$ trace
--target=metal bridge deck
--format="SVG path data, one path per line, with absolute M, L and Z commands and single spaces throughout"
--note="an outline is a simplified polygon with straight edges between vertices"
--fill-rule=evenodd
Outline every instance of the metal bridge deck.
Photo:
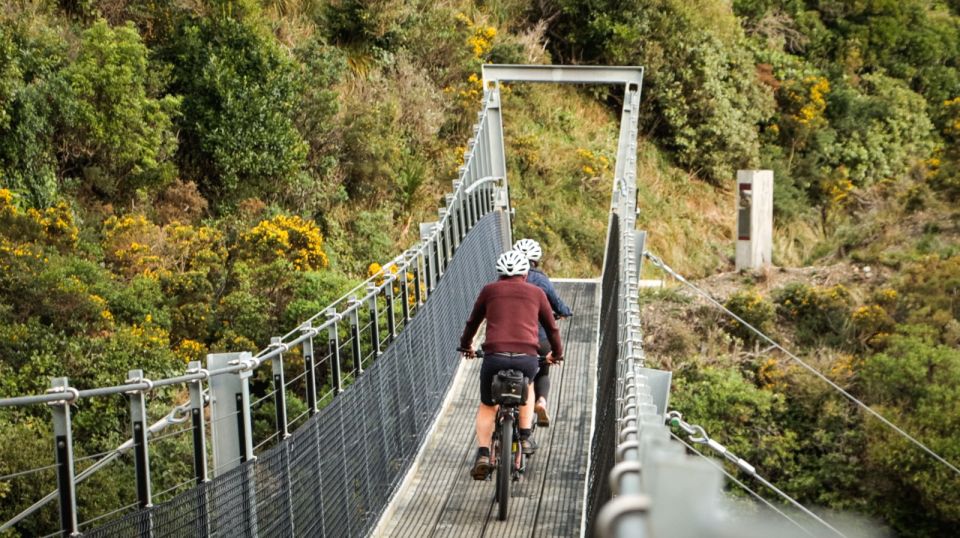
M 512 484 L 508 518 L 497 522 L 494 498 L 494 481 L 476 482 L 467 474 L 475 456 L 474 419 L 479 398 L 478 380 L 480 361 L 465 361 L 451 389 L 451 396 L 411 474 L 391 504 L 374 535 L 397 537 L 568 537 L 578 535 L 580 531 L 596 373 L 597 337 L 596 330 L 599 311 L 599 283 L 592 281 L 563 281 L 555 284 L 559 294 L 576 314 L 560 324 L 566 353 L 564 365 L 551 368 L 550 428 L 537 428 L 535 437 L 539 445 L 538 453 L 530 461 L 530 468 L 523 482 Z

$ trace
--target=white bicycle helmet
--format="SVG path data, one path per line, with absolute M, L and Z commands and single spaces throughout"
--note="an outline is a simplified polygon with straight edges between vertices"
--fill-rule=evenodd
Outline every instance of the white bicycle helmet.
M 527 238 L 525 238 L 518 241 L 513 245 L 513 249 L 522 253 L 526 256 L 528 260 L 535 261 L 539 261 L 542 257 L 542 250 L 539 243 L 537 241 Z
M 527 257 L 523 254 L 515 250 L 511 250 L 500 255 L 497 260 L 496 265 L 497 273 L 501 276 L 509 276 L 524 275 L 528 274 L 530 266 Z

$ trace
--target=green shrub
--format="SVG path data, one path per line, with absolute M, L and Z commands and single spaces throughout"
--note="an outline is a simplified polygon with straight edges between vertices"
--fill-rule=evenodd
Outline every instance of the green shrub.
M 812 287 L 801 283 L 795 283 L 787 286 L 779 291 L 775 299 L 778 313 L 784 318 L 794 323 L 797 342 L 803 345 L 831 345 L 838 346 L 846 343 L 849 328 L 852 299 L 848 290 L 842 284 L 827 288 Z
M 725 301 L 724 306 L 758 330 L 766 334 L 770 331 L 775 312 L 774 305 L 766 300 L 760 293 L 754 290 L 749 290 L 736 293 Z M 724 328 L 731 334 L 750 344 L 761 339 L 753 331 L 734 319 L 728 317 Z
M 66 44 L 60 34 L 41 19 L 34 24 L 26 17 L 0 14 L 0 100 L 3 104 L 0 108 L 0 187 L 8 187 L 24 195 L 28 206 L 45 207 L 55 203 L 58 191 L 56 143 L 55 133 L 57 124 L 56 105 L 60 97 L 52 82 L 66 61 Z
M 287 327 L 293 327 L 327 307 L 332 302 L 340 297 L 359 282 L 339 273 L 331 271 L 299 272 L 293 285 L 293 299 L 285 307 L 283 318 L 283 325 Z
M 656 134 L 667 147 L 676 153 L 679 163 L 699 172 L 716 184 L 723 184 L 733 178 L 736 169 L 757 166 L 759 158 L 758 125 L 772 114 L 772 98 L 757 79 L 753 60 L 742 45 L 742 35 L 736 17 L 719 2 L 685 2 L 674 0 L 650 0 L 627 6 L 617 2 L 584 3 L 571 1 L 562 1 L 551 25 L 552 34 L 565 36 L 565 40 L 550 40 L 559 58 L 578 57 L 594 62 L 618 65 L 641 65 L 645 66 L 643 124 L 656 126 Z
M 944 258 L 930 254 L 904 266 L 896 281 L 895 288 L 897 292 L 896 319 L 911 324 L 925 324 L 934 327 L 944 335 L 948 329 L 952 320 L 960 320 L 960 301 L 955 300 L 960 291 L 960 254 Z
M 742 376 L 737 367 L 699 366 L 674 379 L 674 391 L 671 395 L 671 406 L 682 412 L 687 420 L 703 426 L 709 435 L 758 468 L 763 469 L 766 477 L 776 481 L 791 476 L 796 469 L 792 454 L 798 443 L 797 435 L 782 420 L 787 410 L 784 395 L 757 388 Z
M 340 162 L 341 144 L 341 134 L 336 116 L 340 111 L 338 94 L 332 87 L 345 73 L 347 68 L 346 57 L 341 50 L 324 42 L 317 37 L 297 48 L 294 52 L 300 64 L 299 85 L 302 90 L 294 114 L 295 125 L 309 147 L 306 159 L 309 175 L 305 174 L 300 178 L 304 183 L 288 190 L 284 197 L 289 206 L 303 208 L 309 211 L 324 209 L 340 196 L 341 180 L 336 175 L 337 166 Z
M 960 460 L 960 442 L 955 434 L 960 424 L 960 353 L 956 348 L 936 344 L 927 330 L 914 331 L 908 328 L 893 336 L 885 352 L 870 357 L 863 366 L 862 374 L 867 402 L 902 428 L 916 436 L 948 461 Z M 919 450 L 900 435 L 876 421 L 868 421 L 868 448 L 866 462 L 870 473 L 876 512 L 883 514 L 897 531 L 916 536 L 950 534 L 960 520 L 960 493 L 954 485 L 956 477 L 951 471 Z M 905 491 L 920 500 L 910 506 L 921 507 L 920 512 L 900 506 Z

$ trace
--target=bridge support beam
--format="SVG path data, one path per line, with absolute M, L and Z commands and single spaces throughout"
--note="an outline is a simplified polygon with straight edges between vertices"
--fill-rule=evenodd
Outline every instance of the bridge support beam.
M 487 175 L 502 178 L 502 182 L 498 188 L 488 192 L 487 198 L 488 208 L 501 211 L 503 240 L 503 250 L 508 249 L 513 244 L 511 223 L 512 211 L 510 206 L 509 189 L 506 171 L 506 164 L 502 123 L 499 87 L 485 88 L 487 103 L 487 122 L 484 141 L 489 153 L 489 161 L 490 169 Z M 486 185 L 483 190 L 490 189 Z

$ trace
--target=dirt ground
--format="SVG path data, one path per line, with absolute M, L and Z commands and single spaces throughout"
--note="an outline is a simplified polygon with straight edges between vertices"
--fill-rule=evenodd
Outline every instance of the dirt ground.
M 671 277 L 666 276 L 663 289 L 641 291 L 641 318 L 644 335 L 644 347 L 647 357 L 655 364 L 669 368 L 675 359 L 691 352 L 705 354 L 716 353 L 721 347 L 729 351 L 756 352 L 760 350 L 734 350 L 737 346 L 720 328 L 720 321 L 726 319 L 725 315 L 694 291 Z M 752 289 L 760 293 L 765 299 L 770 300 L 776 290 L 793 283 L 803 283 L 814 286 L 827 287 L 842 284 L 856 298 L 882 283 L 892 275 L 889 268 L 843 262 L 830 265 L 800 268 L 769 267 L 762 270 L 725 272 L 690 282 L 721 303 L 737 292 Z M 788 331 L 776 336 L 780 343 L 789 347 L 791 338 Z

